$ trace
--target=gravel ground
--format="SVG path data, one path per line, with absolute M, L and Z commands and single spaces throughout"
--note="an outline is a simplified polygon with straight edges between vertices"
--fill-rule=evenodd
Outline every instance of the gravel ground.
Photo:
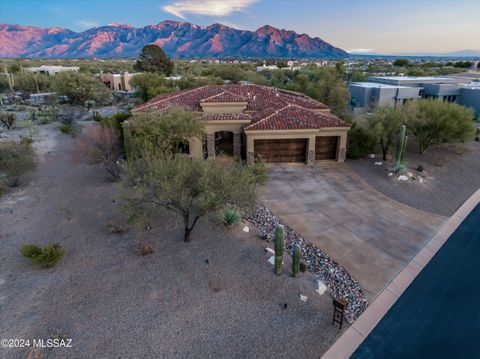
M 480 187 L 480 142 L 473 141 L 467 144 L 455 145 L 442 145 L 429 148 L 425 154 L 419 154 L 415 144 L 411 142 L 405 156 L 405 162 L 411 173 L 422 179 L 421 184 L 419 180 L 402 182 L 393 177 L 388 177 L 387 173 L 392 164 L 385 161 L 381 167 L 373 164 L 381 159 L 381 155 L 377 153 L 374 159 L 368 158 L 354 161 L 350 160 L 346 163 L 354 170 L 367 182 L 380 192 L 398 201 L 421 210 L 450 217 L 461 205 L 468 198 Z M 419 164 L 423 165 L 424 171 L 420 173 L 415 170 Z
M 349 323 L 353 323 L 367 306 L 367 301 L 363 290 L 346 269 L 341 266 L 320 249 L 314 246 L 291 228 L 285 224 L 269 210 L 265 207 L 259 207 L 249 215 L 249 219 L 261 232 L 263 235 L 268 234 L 270 238 L 274 238 L 275 230 L 278 224 L 283 224 L 285 228 L 285 247 L 289 253 L 293 254 L 293 246 L 296 244 L 300 246 L 302 253 L 302 257 L 308 266 L 309 271 L 320 278 L 330 289 L 335 298 L 341 298 L 346 300 L 348 304 L 345 310 L 345 317 Z
M 92 167 L 71 165 L 69 153 L 73 143 L 71 137 L 62 134 L 52 125 L 41 126 L 40 140 L 34 142 L 41 152 L 39 168 L 25 178 L 21 187 L 11 192 L 0 200 L 0 338 L 50 338 L 54 336 L 73 339 L 73 347 L 41 351 L 43 358 L 290 358 L 294 357 L 319 358 L 340 334 L 339 329 L 331 326 L 332 305 L 330 291 L 320 297 L 315 291 L 316 278 L 308 272 L 296 279 L 289 276 L 290 260 L 286 255 L 285 272 L 281 277 L 275 276 L 264 249 L 267 242 L 260 241 L 252 225 L 250 234 L 243 232 L 240 225 L 229 230 L 220 225 L 213 226 L 201 221 L 193 234 L 192 243 L 181 242 L 181 227 L 173 217 L 165 215 L 147 233 L 140 233 L 131 228 L 122 234 L 111 234 L 107 223 L 125 224 L 118 206 L 118 187 L 105 181 L 103 173 Z M 20 245 L 27 243 L 44 245 L 59 242 L 67 253 L 55 268 L 40 269 L 19 255 Z M 30 349 L 0 349 L 0 357 L 26 359 Z M 143 258 L 137 252 L 138 243 L 149 243 L 156 252 Z M 299 300 L 300 293 L 309 297 L 306 303 Z

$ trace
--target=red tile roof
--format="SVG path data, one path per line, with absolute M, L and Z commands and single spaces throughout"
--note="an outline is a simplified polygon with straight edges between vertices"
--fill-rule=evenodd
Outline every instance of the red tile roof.
M 339 118 L 327 112 L 314 112 L 318 110 L 328 110 L 327 106 L 309 97 L 299 93 L 263 86 L 250 84 L 252 85 L 207 85 L 202 87 L 174 92 L 161 95 L 137 107 L 132 111 L 137 112 L 152 110 L 165 110 L 172 106 L 181 106 L 193 111 L 202 112 L 201 103 L 238 102 L 247 102 L 245 112 L 239 116 L 238 114 L 204 114 L 201 118 L 208 120 L 251 119 L 252 123 L 246 126 L 244 130 L 275 130 L 304 129 L 328 127 L 348 127 L 349 125 Z
M 242 121 L 250 121 L 253 119 L 250 115 L 242 113 L 238 113 L 240 114 L 203 114 L 201 118 L 202 120 L 207 121 L 235 121 L 233 120 Z
M 350 125 L 334 115 L 327 112 L 314 112 L 295 106 L 287 105 L 282 108 L 276 110 L 272 110 L 262 118 L 245 127 L 245 131 L 262 130 L 281 130 L 304 129 L 316 129 L 328 127 L 349 127 Z

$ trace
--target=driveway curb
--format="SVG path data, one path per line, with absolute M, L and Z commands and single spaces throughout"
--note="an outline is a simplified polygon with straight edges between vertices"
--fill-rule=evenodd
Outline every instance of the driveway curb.
M 346 359 L 350 357 L 398 299 L 407 288 L 462 222 L 480 202 L 480 188 L 446 221 L 426 244 L 415 256 L 409 263 L 375 298 L 367 308 L 360 316 L 340 337 L 321 358 L 324 359 Z

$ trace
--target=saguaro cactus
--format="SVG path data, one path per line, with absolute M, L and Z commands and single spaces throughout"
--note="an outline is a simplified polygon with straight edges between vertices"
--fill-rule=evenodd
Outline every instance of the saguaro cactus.
M 293 247 L 292 262 L 292 275 L 293 277 L 297 277 L 300 270 L 301 253 L 301 249 L 299 245 L 297 244 L 296 243 Z
M 395 156 L 395 160 L 394 169 L 397 174 L 403 169 L 403 167 L 402 163 L 406 146 L 407 140 L 407 138 L 405 134 L 406 132 L 406 127 L 407 126 L 403 125 L 401 127 L 398 135 L 396 151 Z
M 284 229 L 283 225 L 279 224 L 276 228 L 275 233 L 275 274 L 280 275 L 281 275 L 282 271 L 283 254 L 284 248 Z

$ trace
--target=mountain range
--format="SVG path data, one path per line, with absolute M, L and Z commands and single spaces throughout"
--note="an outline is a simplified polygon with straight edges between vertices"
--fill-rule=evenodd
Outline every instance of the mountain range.
M 228 57 L 245 58 L 342 58 L 348 56 L 347 52 L 328 43 L 319 38 L 281 29 L 266 25 L 254 31 L 239 30 L 220 24 L 215 24 L 205 27 L 186 22 L 164 21 L 154 25 L 148 25 L 140 28 L 118 23 L 113 23 L 106 26 L 94 27 L 82 32 L 76 32 L 58 27 L 44 28 L 6 24 L 0 24 L 0 58 L 7 58 L 128 58 L 137 57 L 143 46 L 154 43 L 161 46 L 169 56 L 181 58 L 224 58 Z

